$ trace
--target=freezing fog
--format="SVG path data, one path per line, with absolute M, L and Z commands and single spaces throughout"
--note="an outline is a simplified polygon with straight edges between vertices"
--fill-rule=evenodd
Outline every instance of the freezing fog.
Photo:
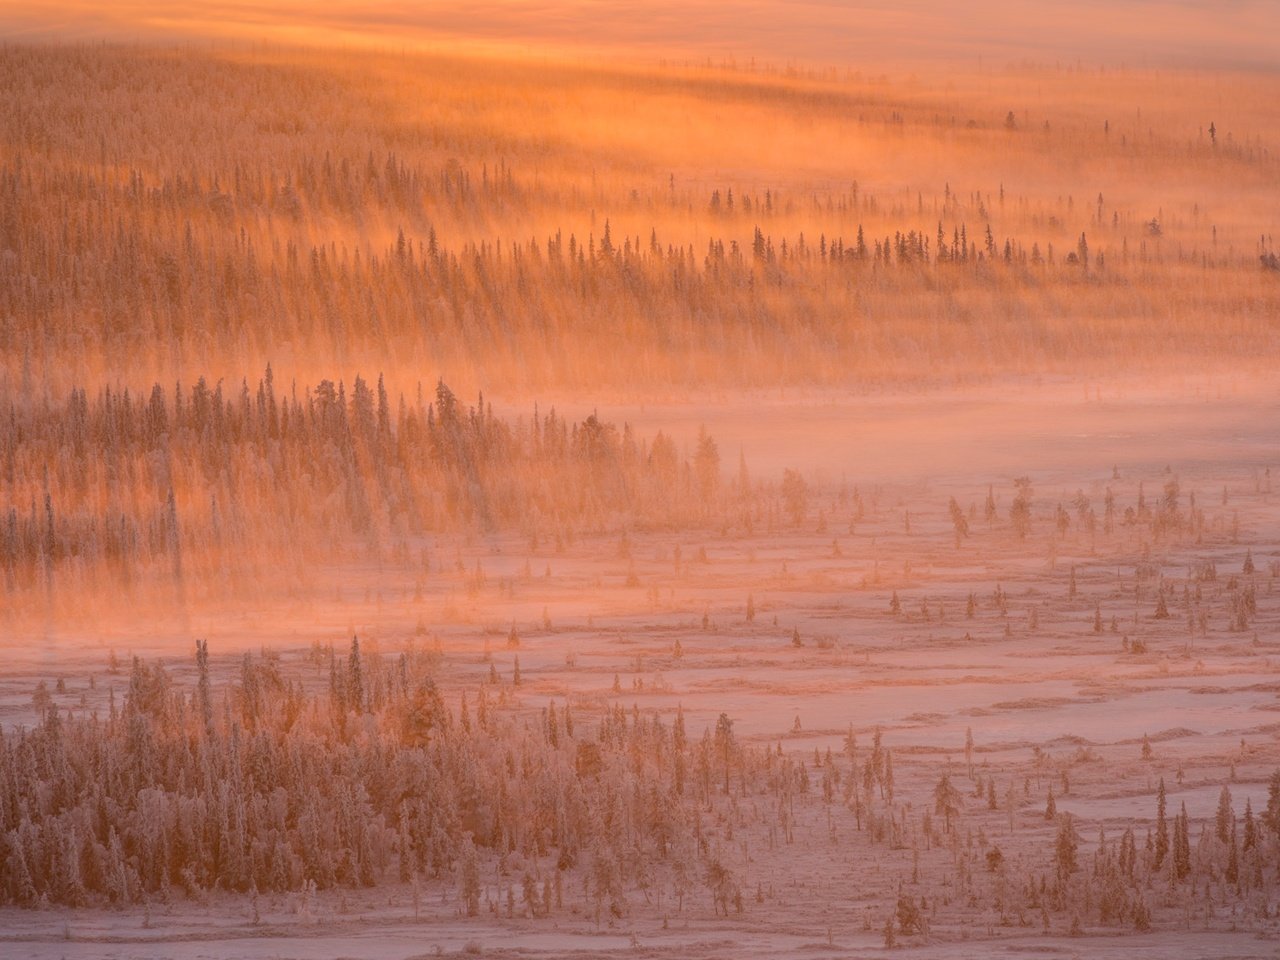
M 1123 4 L 1106 40 L 1013 10 L 1001 39 L 957 35 L 934 5 L 868 11 L 856 43 L 851 12 L 764 4 L 721 38 L 722 13 L 705 3 L 680 27 L 662 5 L 640 32 L 587 4 L 411 14 L 389 4 L 313 18 L 282 2 L 255 17 L 121 5 L 90 17 L 66 3 L 3 13 L 0 125 L 0 954 L 26 957 L 871 956 L 902 947 L 917 955 L 1271 957 L 1280 934 L 1280 499 L 1280 390 L 1273 367 L 1280 337 L 1275 75 L 1254 64 L 1269 11 L 1235 4 L 1211 25 L 1181 3 L 1163 11 L 1144 60 L 1120 49 L 1145 5 Z

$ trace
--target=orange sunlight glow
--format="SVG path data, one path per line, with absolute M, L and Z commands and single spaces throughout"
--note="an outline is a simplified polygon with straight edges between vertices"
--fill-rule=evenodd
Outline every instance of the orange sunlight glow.
M 1100 956 L 1262 958 L 1280 941 L 1280 70 L 1277 0 L 896 0 L 273 0 L 0 2 L 0 955 L 44 960 L 467 956 L 767 960 L 814 957 Z
M 1280 61 L 1280 8 L 1268 0 L 1234 0 L 1213 4 L 1168 0 L 1079 0 L 1030 4 L 1008 0 L 979 0 L 961 5 L 935 0 L 826 2 L 822 0 L 749 0 L 732 4 L 709 0 L 485 0 L 466 3 L 334 0 L 320 4 L 299 0 L 176 2 L 54 0 L 40 3 L 0 0 L 0 27 L 12 38 L 58 37 L 140 39 L 217 37 L 326 45 L 464 49 L 530 53 L 623 53 L 641 57 L 738 59 L 848 66 L 978 58 L 1040 62 L 1068 60 L 1135 66 L 1177 65 L 1275 69 Z

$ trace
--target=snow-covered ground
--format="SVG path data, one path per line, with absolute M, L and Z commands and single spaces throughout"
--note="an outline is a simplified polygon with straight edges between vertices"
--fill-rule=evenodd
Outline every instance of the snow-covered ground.
M 741 740 L 803 757 L 842 752 L 851 727 L 864 755 L 877 728 L 893 757 L 897 807 L 905 824 L 917 825 L 943 772 L 959 784 L 966 843 L 994 844 L 1032 877 L 1050 868 L 1054 826 L 1043 818 L 1048 792 L 1074 819 L 1085 864 L 1099 837 L 1134 828 L 1139 848 L 1154 823 L 1156 784 L 1164 778 L 1171 818 L 1186 803 L 1193 843 L 1212 823 L 1223 785 L 1230 788 L 1235 816 L 1266 808 L 1268 778 L 1280 765 L 1280 503 L 1265 469 L 1278 450 L 1270 404 L 1258 403 L 1249 429 L 1208 448 L 1221 459 L 1194 457 L 1179 440 L 1165 468 L 1158 441 L 1182 428 L 1161 414 L 1130 460 L 1113 466 L 1130 430 L 1095 457 L 1087 444 L 1069 444 L 1037 475 L 1035 453 L 1056 445 L 1042 430 L 1018 434 L 1035 491 L 1031 533 L 1017 539 L 1007 521 L 1013 490 L 1007 472 L 980 473 L 944 448 L 938 476 L 901 478 L 902 463 L 874 461 L 865 480 L 847 450 L 831 450 L 803 524 L 763 514 L 747 529 L 672 531 L 584 531 L 560 552 L 507 534 L 423 541 L 438 560 L 416 600 L 417 571 L 354 565 L 316 571 L 308 591 L 231 608 L 187 610 L 186 621 L 62 623 L 7 640 L 0 652 L 0 724 L 32 725 L 39 680 L 64 710 L 104 712 L 127 685 L 127 654 L 162 655 L 178 683 L 194 679 L 189 638 L 208 636 L 216 680 L 233 676 L 242 650 L 279 649 L 287 674 L 317 689 L 328 677 L 307 655 L 312 643 L 344 645 L 355 631 L 369 654 L 437 649 L 439 686 L 450 708 L 498 674 L 507 712 L 533 716 L 550 702 L 572 704 L 579 723 L 591 724 L 607 706 L 684 716 L 692 740 L 728 713 Z M 905 957 L 1271 957 L 1280 953 L 1276 892 L 1269 887 L 1251 905 L 1153 893 L 1155 932 L 1142 935 L 1082 917 L 1080 938 L 1056 912 L 1044 932 L 1039 915 L 1000 917 L 981 893 L 967 901 L 951 896 L 958 882 L 949 854 L 929 849 L 914 882 L 912 845 L 868 844 L 839 800 L 798 809 L 794 844 L 722 839 L 745 893 L 742 915 L 717 919 L 708 900 L 692 896 L 681 913 L 661 891 L 633 895 L 629 915 L 602 924 L 576 908 L 536 921 L 494 913 L 461 920 L 451 881 L 426 886 L 416 914 L 404 885 L 322 895 L 303 913 L 295 897 L 259 898 L 257 923 L 245 898 L 219 894 L 199 904 L 178 896 L 147 908 L 0 912 L 0 956 L 19 958 L 241 958 L 487 956 L 822 957 L 883 955 L 883 920 L 903 886 L 933 902 L 929 936 L 901 938 Z M 1142 490 L 1149 510 L 1176 475 L 1183 521 L 1164 535 L 1122 519 Z M 1233 603 L 1250 586 L 1257 600 L 1245 630 L 1231 629 Z M 969 518 L 970 534 L 957 545 L 947 507 L 953 495 Z M 1237 419 L 1235 405 L 1195 423 L 1209 432 Z M 991 810 L 974 788 L 989 777 L 999 789 L 999 808 Z M 1080 489 L 1097 517 L 1091 532 L 1071 501 Z M 1113 528 L 1103 531 L 1106 489 L 1116 496 Z M 1216 580 L 1189 575 L 1207 560 L 1216 563 Z M 998 503 L 994 522 L 984 516 L 988 483 Z M 1154 617 L 1162 581 L 1170 616 Z M 746 822 L 766 823 L 767 810 L 752 810 Z M 972 774 L 965 756 L 966 734 L 973 738 Z M 510 686 L 517 656 L 523 681 Z M 486 581 L 469 583 L 478 562 Z

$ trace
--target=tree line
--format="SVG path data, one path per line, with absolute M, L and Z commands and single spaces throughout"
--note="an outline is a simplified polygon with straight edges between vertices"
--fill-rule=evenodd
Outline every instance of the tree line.
M 0 581 L 8 593 L 101 586 L 127 591 L 147 576 L 182 588 L 286 557 L 305 563 L 357 550 L 379 561 L 423 566 L 416 543 L 427 534 L 466 531 L 517 533 L 534 549 L 563 545 L 580 532 L 699 526 L 718 520 L 754 495 L 751 489 L 723 484 L 717 442 L 704 431 L 687 451 L 661 430 L 649 439 L 592 415 L 572 423 L 553 409 L 510 419 L 499 418 L 482 396 L 467 406 L 441 381 L 432 392 L 392 398 L 381 377 L 373 384 L 358 376 L 350 388 L 326 379 L 309 388 L 280 388 L 269 367 L 255 387 L 198 381 L 138 395 L 105 387 L 93 396 L 77 387 L 61 402 L 10 400 L 0 432 Z

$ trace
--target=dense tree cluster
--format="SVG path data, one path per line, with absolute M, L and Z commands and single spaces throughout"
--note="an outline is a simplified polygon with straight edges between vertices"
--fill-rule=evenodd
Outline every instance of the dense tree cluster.
M 112 695 L 107 716 L 58 704 L 43 687 L 36 694 L 42 720 L 33 728 L 0 731 L 0 904 L 130 904 L 213 893 L 310 891 L 427 882 L 444 889 L 461 915 L 493 910 L 540 918 L 567 909 L 598 918 L 622 917 L 655 897 L 682 911 L 687 898 L 725 916 L 743 911 L 753 879 L 734 849 L 739 839 L 769 858 L 800 841 L 856 829 L 863 839 L 844 855 L 874 858 L 901 876 L 885 922 L 886 937 L 926 935 L 940 897 L 955 897 L 992 923 L 1029 925 L 1037 915 L 1082 924 L 1149 929 L 1173 908 L 1188 917 L 1230 907 L 1233 916 L 1266 917 L 1280 865 L 1280 771 L 1271 778 L 1266 809 L 1239 814 L 1225 785 L 1214 815 L 1197 824 L 1182 805 L 1171 817 L 1163 779 L 1145 839 L 1134 825 L 1089 844 L 1071 813 L 1049 810 L 1047 826 L 1018 816 L 1031 786 L 998 792 L 991 772 L 945 768 L 922 811 L 895 793 L 894 761 L 878 730 L 862 755 L 851 728 L 841 753 L 784 754 L 781 747 L 743 745 L 729 716 L 691 737 L 681 711 L 668 719 L 614 703 L 591 716 L 567 703 L 519 704 L 515 679 L 496 678 L 447 704 L 435 679 L 439 653 L 413 647 L 392 658 L 353 641 L 344 652 L 316 644 L 304 660 L 247 654 L 215 685 L 206 644 L 197 643 L 193 684 L 183 686 L 163 663 L 134 659 L 120 706 Z M 1032 776 L 1062 779 L 1062 803 L 1070 804 L 1070 760 L 1056 767 L 1038 750 Z
M 105 389 L 92 398 L 79 388 L 62 403 L 10 403 L 0 435 L 0 489 L 8 506 L 0 518 L 0 571 L 6 591 L 54 588 L 64 575 L 82 587 L 101 580 L 127 589 L 145 569 L 177 584 L 242 571 L 243 563 L 287 555 L 297 561 L 314 560 L 363 542 L 375 557 L 420 563 L 407 544 L 424 533 L 456 530 L 514 531 L 548 543 L 586 531 L 699 524 L 727 509 L 716 443 L 705 431 L 687 456 L 663 432 L 646 441 L 593 415 L 572 424 L 553 410 L 512 421 L 498 418 L 483 398 L 468 408 L 441 382 L 429 396 L 391 400 L 385 387 L 357 377 L 349 393 L 343 384 L 324 380 L 312 389 L 279 389 L 269 369 L 252 390 L 245 381 L 233 392 L 204 381 L 138 396 Z
M 687 736 L 682 714 L 668 721 L 615 707 L 590 724 L 550 701 L 535 720 L 506 706 L 510 684 L 488 685 L 450 707 L 433 681 L 433 654 L 413 651 L 393 659 L 364 652 L 356 638 L 345 656 L 317 648 L 311 664 L 328 682 L 303 684 L 273 655 L 245 656 L 233 681 L 220 691 L 210 680 L 207 646 L 197 645 L 197 683 L 182 690 L 162 664 L 134 660 L 122 706 L 105 717 L 66 713 L 49 704 L 37 728 L 0 731 L 0 903 L 134 903 L 174 891 L 285 891 L 431 879 L 457 882 L 461 904 L 473 915 L 479 907 L 478 857 L 523 863 L 526 872 L 512 881 L 529 913 L 539 917 L 561 905 L 563 877 L 578 878 L 594 909 L 621 916 L 635 891 L 668 885 L 678 899 L 705 882 L 718 911 L 742 909 L 736 879 L 716 855 L 712 828 L 738 796 L 772 796 L 782 814 L 803 784 L 798 764 L 770 750 L 741 747 L 727 718 L 700 739 Z

